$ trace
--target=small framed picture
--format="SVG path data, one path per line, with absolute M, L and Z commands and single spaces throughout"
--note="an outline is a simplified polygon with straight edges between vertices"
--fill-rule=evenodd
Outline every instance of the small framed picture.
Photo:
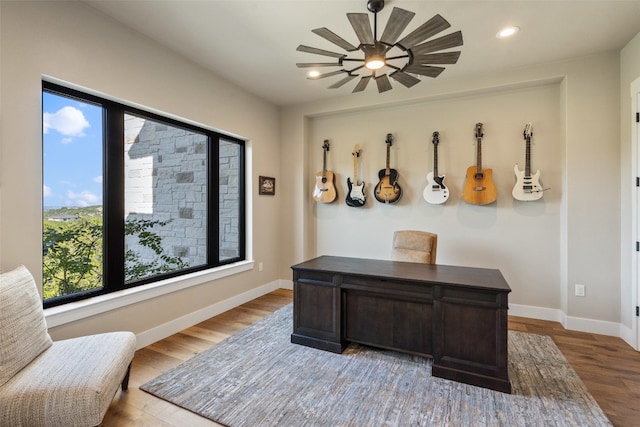
M 275 195 L 275 178 L 271 177 L 259 176 L 259 195 Z

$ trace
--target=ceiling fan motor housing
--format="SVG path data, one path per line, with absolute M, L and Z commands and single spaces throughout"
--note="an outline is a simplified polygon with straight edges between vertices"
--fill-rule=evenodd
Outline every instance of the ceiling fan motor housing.
M 367 8 L 370 12 L 375 13 L 380 12 L 384 7 L 384 0 L 368 0 L 367 4 Z

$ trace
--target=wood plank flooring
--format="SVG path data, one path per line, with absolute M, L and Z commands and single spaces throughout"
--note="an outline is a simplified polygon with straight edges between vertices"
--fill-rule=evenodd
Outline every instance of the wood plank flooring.
M 138 387 L 156 376 L 243 329 L 291 302 L 293 293 L 289 290 L 279 289 L 137 351 L 133 361 L 129 390 L 117 393 L 104 419 L 102 427 L 120 426 L 181 427 L 217 426 L 220 425 L 141 391 Z M 509 316 L 509 329 L 551 336 L 556 344 L 579 375 L 593 396 L 614 426 L 640 426 L 640 354 L 619 338 L 565 330 L 559 323 Z

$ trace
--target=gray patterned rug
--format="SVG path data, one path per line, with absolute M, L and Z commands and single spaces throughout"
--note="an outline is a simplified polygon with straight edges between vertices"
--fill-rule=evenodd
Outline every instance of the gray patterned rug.
M 511 395 L 432 377 L 430 359 L 355 345 L 349 346 L 342 355 L 335 354 L 290 343 L 292 327 L 292 309 L 290 305 L 141 386 L 147 392 L 224 425 L 236 427 L 247 426 L 577 426 L 607 426 L 611 425 L 575 372 L 549 337 L 509 331 L 509 370 L 513 391 Z

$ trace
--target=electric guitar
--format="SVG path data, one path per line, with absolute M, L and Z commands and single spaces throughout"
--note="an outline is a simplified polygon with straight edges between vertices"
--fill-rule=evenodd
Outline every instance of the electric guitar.
M 483 136 L 483 123 L 477 123 L 475 132 L 477 153 L 476 156 L 477 165 L 468 167 L 466 175 L 466 180 L 463 188 L 462 197 L 464 201 L 471 204 L 482 205 L 490 204 L 496 201 L 497 197 L 497 190 L 492 179 L 492 169 L 482 169 L 481 143 Z
M 326 161 L 327 153 L 329 150 L 329 141 L 324 139 L 323 150 L 323 171 L 316 173 L 315 187 L 313 193 L 313 197 L 316 202 L 327 203 L 333 202 L 337 196 L 336 189 L 334 185 L 334 174 L 326 169 Z
M 523 133 L 524 138 L 526 142 L 525 169 L 524 171 L 519 170 L 518 165 L 515 165 L 514 170 L 516 178 L 516 183 L 513 189 L 512 194 L 516 200 L 525 201 L 532 201 L 540 199 L 543 195 L 543 190 L 539 183 L 539 179 L 540 171 L 538 170 L 535 174 L 531 175 L 530 152 L 530 147 L 532 135 L 532 127 L 531 122 L 525 125 Z
M 392 144 L 392 134 L 388 133 L 386 137 L 386 143 L 387 147 L 386 156 L 386 168 L 379 171 L 378 175 L 380 180 L 375 188 L 374 195 L 377 200 L 382 203 L 392 204 L 398 202 L 402 195 L 402 190 L 397 182 L 398 176 L 397 170 L 390 168 L 390 148 Z
M 360 148 L 359 144 L 356 144 L 353 153 L 353 168 L 354 166 L 353 182 L 348 176 L 347 180 L 348 190 L 346 198 L 346 204 L 351 207 L 360 207 L 364 205 L 366 201 L 366 197 L 364 193 L 364 189 L 365 183 L 358 184 L 358 159 L 360 155 Z
M 439 176 L 438 173 L 438 160 L 437 149 L 439 142 L 439 132 L 435 131 L 432 135 L 432 142 L 434 146 L 434 167 L 433 172 L 428 173 L 427 178 L 428 183 L 423 192 L 423 197 L 428 203 L 435 204 L 441 204 L 447 201 L 449 197 L 449 192 L 444 183 L 445 175 Z

